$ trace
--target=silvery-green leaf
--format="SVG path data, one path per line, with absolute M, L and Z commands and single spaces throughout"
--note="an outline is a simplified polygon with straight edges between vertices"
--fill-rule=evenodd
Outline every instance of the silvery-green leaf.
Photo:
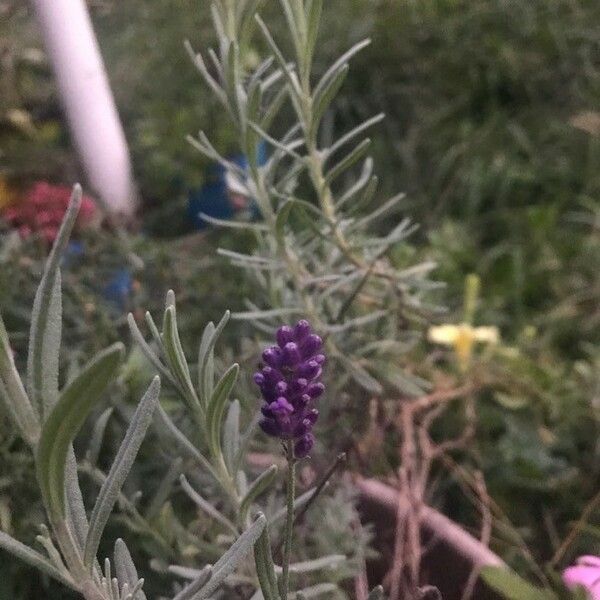
M 214 384 L 214 348 L 217 341 L 229 320 L 231 313 L 227 310 L 216 327 L 212 322 L 207 325 L 204 330 L 199 349 L 198 362 L 198 387 L 202 403 L 206 410 L 209 400 L 213 394 Z
M 164 505 L 168 500 L 172 490 L 174 483 L 178 480 L 182 470 L 183 460 L 181 457 L 177 457 L 172 463 L 161 481 L 146 510 L 145 516 L 147 520 L 151 521 L 157 516 Z
M 156 411 L 157 423 L 163 431 L 168 433 L 169 435 L 177 445 L 178 449 L 187 457 L 200 464 L 218 483 L 219 479 L 210 463 L 190 441 L 185 436 L 177 427 L 172 420 L 160 405 L 159 405 Z
M 138 327 L 133 314 L 129 313 L 127 318 L 130 331 L 134 340 L 139 346 L 143 353 L 149 361 L 157 370 L 161 376 L 165 381 L 169 381 L 172 385 L 178 389 L 180 388 L 178 383 L 170 372 L 162 363 L 159 358 L 146 341 Z
M 221 432 L 223 419 L 225 412 L 228 399 L 235 384 L 239 373 L 239 365 L 235 362 L 224 374 L 218 382 L 215 388 L 208 405 L 206 417 L 208 434 L 210 437 L 210 443 L 213 449 L 215 455 L 221 452 Z
M 198 215 L 203 221 L 216 226 L 234 229 L 241 229 L 259 232 L 265 232 L 270 230 L 263 224 L 259 223 L 254 223 L 247 221 L 231 220 L 219 219 L 211 216 L 203 212 L 199 212 Z
M 163 327 L 163 341 L 168 364 L 175 377 L 184 393 L 185 398 L 192 408 L 198 401 L 191 379 L 188 364 L 180 341 L 176 318 L 175 306 L 171 305 L 165 311 Z
M 266 525 L 260 536 L 254 545 L 254 553 L 256 570 L 264 600 L 279 600 L 280 597 L 272 554 L 268 525 Z
M 316 45 L 323 5 L 323 0 L 308 0 L 307 7 L 307 23 L 306 50 L 307 54 L 306 59 L 307 67 L 310 67 Z
M 70 202 L 46 264 L 44 272 L 34 300 L 31 322 L 27 368 L 27 378 L 29 395 L 34 407 L 42 414 L 49 409 L 52 402 L 56 401 L 58 386 L 58 355 L 60 347 L 61 321 L 60 275 L 59 271 L 60 261 L 77 218 L 82 198 L 82 191 L 80 185 L 75 185 L 72 192 Z
M 322 583 L 309 587 L 305 588 L 299 591 L 294 594 L 290 594 L 290 599 L 300 600 L 302 598 L 308 599 L 322 597 L 320 596 L 331 594 L 331 593 L 339 590 L 338 586 L 334 584 L 330 583 Z
M 309 573 L 321 570 L 331 569 L 335 569 L 348 560 L 345 555 L 332 554 L 316 559 L 299 562 L 290 564 L 288 572 L 297 574 L 304 573 Z M 281 567 L 276 566 L 275 568 L 277 573 L 281 573 Z
M 387 212 L 396 207 L 399 202 L 406 198 L 406 194 L 401 193 L 394 196 L 384 203 L 378 208 L 363 218 L 356 221 L 352 228 L 355 229 L 359 229 L 364 228 L 370 225 L 375 221 L 385 215 Z
M 267 131 L 269 130 L 274 120 L 280 112 L 288 96 L 288 91 L 287 87 L 282 87 L 269 102 L 265 109 L 259 124 L 263 131 Z
M 338 211 L 347 203 L 355 199 L 362 192 L 366 193 L 367 190 L 372 187 L 377 185 L 378 181 L 377 177 L 372 175 L 374 162 L 371 157 L 367 157 L 364 161 L 360 176 L 354 184 L 350 186 L 338 200 L 336 203 L 336 208 Z
M 327 173 L 325 178 L 326 184 L 329 184 L 344 172 L 350 168 L 364 156 L 368 151 L 371 145 L 371 141 L 368 137 L 358 145 L 349 153 L 331 168 Z
M 344 64 L 333 76 L 314 97 L 314 105 L 312 119 L 312 128 L 316 132 L 318 125 L 321 121 L 323 116 L 340 90 L 347 76 L 349 69 L 348 64 Z
M 72 445 L 71 444 L 68 451 L 65 469 L 65 484 L 67 504 L 67 521 L 72 529 L 80 549 L 83 549 L 88 532 L 89 525 L 78 477 L 76 460 Z
M 48 416 L 43 426 L 36 454 L 36 462 L 38 479 L 45 502 L 52 516 L 58 520 L 65 517 L 65 465 L 68 450 L 72 441 L 95 404 L 99 401 L 108 385 L 111 381 L 124 354 L 124 346 L 118 343 L 99 353 L 66 387 L 61 393 L 59 399 Z
M 25 440 L 32 446 L 36 445 L 40 430 L 40 424 L 38 416 L 28 397 L 16 367 L 4 322 L 0 315 L 0 399 L 5 405 L 11 417 L 18 427 Z
M 346 144 L 350 142 L 367 130 L 382 121 L 385 117 L 385 113 L 380 113 L 365 121 L 354 128 L 334 142 L 326 151 L 326 156 L 329 157 L 336 153 L 341 148 Z
M 298 511 L 301 508 L 306 505 L 306 503 L 310 501 L 314 494 L 317 488 L 313 487 L 306 492 L 297 497 L 294 502 L 294 512 Z M 274 524 L 281 520 L 286 516 L 287 512 L 287 508 L 284 506 L 279 510 L 275 513 L 272 516 L 269 520 L 270 524 Z
M 250 486 L 248 491 L 242 500 L 239 511 L 241 523 L 245 521 L 248 512 L 252 504 L 256 499 L 259 496 L 271 486 L 277 474 L 278 470 L 277 465 L 272 465 L 255 479 Z
M 86 541 L 84 553 L 84 564 L 89 567 L 93 564 L 103 531 L 126 478 L 133 464 L 150 423 L 159 399 L 160 389 L 160 379 L 156 376 L 138 405 L 106 479 L 100 491 L 91 515 L 88 535 Z
M 189 483 L 187 479 L 184 475 L 180 475 L 180 481 L 182 488 L 186 493 L 195 503 L 198 507 L 210 516 L 223 525 L 236 536 L 238 535 L 238 530 L 232 522 L 209 502 L 204 499 Z
M 120 537 L 115 543 L 114 554 L 114 561 L 118 579 L 121 584 L 127 584 L 131 590 L 135 590 L 140 580 L 136 568 L 126 544 Z M 141 589 L 132 594 L 132 600 L 146 600 L 146 595 Z
M 95 466 L 100 452 L 107 424 L 113 412 L 113 407 L 108 407 L 98 418 L 94 425 L 92 433 L 86 454 L 86 458 L 91 465 Z
M 31 566 L 41 571 L 72 589 L 77 591 L 78 587 L 69 574 L 61 572 L 53 565 L 41 554 L 37 552 L 13 538 L 0 530 L 0 547 L 19 559 Z
M 225 461 L 230 473 L 235 474 L 238 468 L 240 450 L 241 446 L 240 439 L 240 402 L 236 399 L 231 402 L 226 417 L 223 432 L 223 453 Z
M 164 356 L 165 351 L 163 341 L 157 326 L 149 311 L 146 311 L 145 316 L 145 320 L 150 331 L 153 339 L 158 348 L 161 355 Z
M 185 600 L 196 599 L 198 592 L 211 580 L 213 573 L 213 568 L 209 565 L 200 571 L 196 579 L 175 596 L 172 600 Z
M 206 600 L 212 595 L 229 575 L 234 572 L 238 565 L 252 549 L 256 541 L 263 531 L 266 525 L 266 517 L 260 513 L 257 518 L 251 526 L 242 534 L 216 563 L 213 567 L 212 577 L 198 592 L 194 597 L 197 600 Z
M 366 39 L 357 43 L 335 61 L 321 78 L 315 89 L 315 95 L 319 94 L 342 67 L 356 54 L 371 43 L 369 39 Z
M 212 90 L 215 95 L 225 107 L 228 107 L 227 98 L 224 91 L 211 75 L 201 54 L 194 51 L 189 41 L 187 39 L 184 43 L 186 49 L 192 61 L 199 71 L 206 82 Z
M 266 25 L 259 15 L 256 15 L 255 18 L 262 32 L 264 37 L 279 65 L 286 77 L 294 93 L 295 98 L 301 96 L 301 89 L 297 78 L 294 73 L 289 67 L 281 51 L 269 31 Z

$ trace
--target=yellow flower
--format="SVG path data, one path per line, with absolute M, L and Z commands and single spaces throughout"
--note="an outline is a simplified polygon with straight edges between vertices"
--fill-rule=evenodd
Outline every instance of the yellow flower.
M 431 342 L 452 347 L 456 353 L 460 368 L 465 371 L 470 362 L 474 345 L 477 343 L 498 344 L 499 340 L 499 332 L 497 327 L 490 326 L 474 327 L 467 323 L 462 323 L 458 325 L 447 324 L 431 327 L 428 332 L 428 338 Z

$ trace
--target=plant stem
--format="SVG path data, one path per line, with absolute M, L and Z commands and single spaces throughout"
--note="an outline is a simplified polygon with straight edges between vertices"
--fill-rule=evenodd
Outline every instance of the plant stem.
M 284 553 L 282 567 L 281 592 L 282 600 L 287 600 L 289 588 L 289 569 L 291 554 L 294 518 L 295 483 L 296 463 L 294 456 L 293 445 L 293 440 L 286 441 L 286 451 L 288 462 L 287 501 L 287 507 L 286 524 L 284 542 Z

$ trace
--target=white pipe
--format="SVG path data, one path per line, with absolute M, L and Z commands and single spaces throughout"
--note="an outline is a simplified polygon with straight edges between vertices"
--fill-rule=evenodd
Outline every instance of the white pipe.
M 106 73 L 89 14 L 84 0 L 32 0 L 43 35 L 48 55 L 54 70 L 61 98 L 73 139 L 91 187 L 112 211 L 128 216 L 135 211 L 135 191 L 128 148 Z

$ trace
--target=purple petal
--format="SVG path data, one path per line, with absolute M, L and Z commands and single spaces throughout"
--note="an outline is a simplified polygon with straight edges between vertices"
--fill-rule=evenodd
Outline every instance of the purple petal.
M 259 425 L 265 434 L 277 437 L 281 435 L 281 429 L 275 421 L 271 419 L 264 419 L 260 421 Z
M 300 351 L 298 345 L 294 342 L 290 342 L 285 345 L 283 350 L 284 362 L 288 365 L 293 367 L 297 365 L 301 360 L 301 356 Z
M 294 326 L 294 336 L 297 342 L 302 340 L 311 333 L 311 326 L 307 320 L 301 320 Z
M 276 336 L 277 342 L 282 349 L 288 342 L 294 341 L 294 329 L 289 326 L 285 325 L 280 327 L 277 331 Z
M 281 366 L 283 357 L 283 353 L 281 349 L 277 346 L 273 346 L 264 350 L 262 357 L 265 363 L 270 366 L 276 369 Z
M 326 361 L 326 356 L 323 354 L 318 354 L 314 356 L 314 360 L 320 364 L 320 365 L 324 365 Z
M 277 415 L 288 415 L 294 413 L 294 408 L 285 397 L 281 396 L 276 401 L 271 403 L 269 407 L 272 412 Z
M 325 385 L 320 382 L 316 382 L 309 385 L 306 393 L 313 399 L 317 398 L 322 395 L 325 389 Z
M 299 367 L 297 373 L 302 377 L 311 380 L 319 377 L 322 372 L 320 365 L 314 360 L 310 360 L 310 361 L 302 363 Z
M 310 334 L 303 342 L 301 346 L 302 353 L 305 358 L 311 357 L 312 356 L 319 351 L 322 345 L 322 340 L 319 335 L 314 334 Z
M 314 444 L 315 439 L 313 435 L 307 432 L 296 444 L 294 450 L 295 456 L 299 458 L 303 458 L 307 456 L 312 448 Z

